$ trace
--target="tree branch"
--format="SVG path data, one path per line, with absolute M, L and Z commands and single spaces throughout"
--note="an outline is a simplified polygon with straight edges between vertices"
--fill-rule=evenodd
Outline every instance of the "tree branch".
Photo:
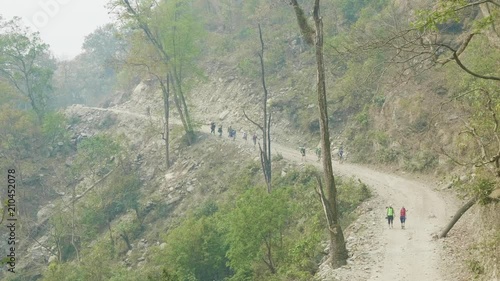
M 488 80 L 493 80 L 500 81 L 500 77 L 490 76 L 481 75 L 474 72 L 469 69 L 461 62 L 456 53 L 453 53 L 453 57 L 456 63 L 465 71 L 471 75 L 476 77 Z
M 261 125 L 254 121 L 249 117 L 247 115 L 244 109 L 243 108 L 243 113 L 246 119 L 256 126 L 262 131 L 264 132 L 264 128 Z

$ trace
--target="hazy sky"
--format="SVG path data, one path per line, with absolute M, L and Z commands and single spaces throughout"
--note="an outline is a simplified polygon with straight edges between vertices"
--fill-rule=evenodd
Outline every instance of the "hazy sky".
M 60 59 L 68 59 L 72 58 L 81 52 L 81 46 L 85 36 L 106 23 L 112 22 L 105 6 L 108 0 L 0 0 L 0 14 L 5 18 L 9 19 L 15 16 L 19 16 L 23 18 L 24 22 L 34 30 L 40 32 L 41 37 L 44 42 L 50 44 L 52 52 Z

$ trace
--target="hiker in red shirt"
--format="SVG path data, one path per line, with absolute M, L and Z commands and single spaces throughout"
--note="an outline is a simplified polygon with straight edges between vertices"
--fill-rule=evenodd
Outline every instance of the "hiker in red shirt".
M 404 206 L 403 206 L 400 211 L 400 215 L 401 227 L 403 230 L 405 227 L 406 215 L 406 211 L 407 211 Z

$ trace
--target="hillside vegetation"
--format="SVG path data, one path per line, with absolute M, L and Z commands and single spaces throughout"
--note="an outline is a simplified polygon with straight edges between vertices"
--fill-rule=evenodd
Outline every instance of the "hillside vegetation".
M 328 235 L 322 205 L 317 192 L 319 171 L 313 165 L 289 161 L 272 149 L 272 192 L 267 192 L 258 145 L 253 145 L 251 137 L 255 131 L 262 142 L 262 132 L 250 120 L 262 121 L 263 90 L 258 23 L 262 30 L 264 76 L 269 95 L 271 141 L 295 148 L 305 145 L 309 156 L 319 144 L 320 130 L 316 91 L 315 51 L 303 39 L 290 1 L 252 0 L 238 1 L 220 0 L 129 1 L 115 0 L 108 2 L 110 13 L 117 15 L 117 22 L 97 29 L 84 40 L 83 53 L 71 61 L 57 61 L 50 55 L 50 47 L 16 19 L 0 19 L 0 150 L 2 171 L 16 170 L 19 224 L 16 275 L 0 269 L 3 280 L 314 280 L 326 256 Z M 462 268 L 461 277 L 488 281 L 498 277 L 500 233 L 499 201 L 500 159 L 499 115 L 500 111 L 500 36 L 498 32 L 500 5 L 499 1 L 401 1 L 334 0 L 320 2 L 324 30 L 328 117 L 332 148 L 344 147 L 350 162 L 421 175 L 440 182 L 460 198 L 471 202 L 471 213 L 450 232 L 449 248 L 463 236 L 467 241 L 460 250 L 450 250 L 450 257 L 459 262 L 452 268 Z M 345 229 L 359 216 L 360 205 L 372 195 L 368 186 L 353 179 L 336 177 L 341 227 Z M 206 132 L 211 121 L 223 127 L 222 137 Z M 299 1 L 308 17 L 314 1 Z M 238 142 L 227 138 L 228 126 L 236 130 Z M 0 247 L 8 249 L 7 239 L 0 239 Z M 6 191 L 1 196 L 2 203 L 10 198 Z M 2 228 L 1 238 L 10 235 Z M 245 131 L 249 141 L 240 140 Z

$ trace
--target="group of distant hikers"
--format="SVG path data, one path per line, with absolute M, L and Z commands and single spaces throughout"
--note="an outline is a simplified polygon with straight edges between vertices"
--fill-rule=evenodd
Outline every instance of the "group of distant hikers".
M 337 153 L 340 164 L 345 160 L 345 156 L 342 144 L 338 149 Z M 227 130 L 229 138 L 236 139 L 236 130 L 230 125 Z M 305 145 L 299 147 L 299 150 L 302 157 L 302 161 L 306 161 L 306 150 Z M 217 127 L 215 122 L 211 120 L 210 125 L 210 133 L 214 135 L 216 134 L 216 129 Z M 321 151 L 321 147 L 315 147 L 315 153 L 319 162 L 321 159 L 322 155 Z M 223 131 L 223 127 L 220 123 L 217 130 L 219 137 L 222 137 Z M 256 133 L 253 133 L 252 139 L 254 146 L 256 145 L 258 137 Z M 246 131 L 242 131 L 242 138 L 247 142 L 248 136 Z
M 228 137 L 233 139 L 234 141 L 236 138 L 236 130 L 231 127 L 233 126 L 230 125 L 227 130 L 228 134 Z M 214 121 L 213 120 L 210 124 L 210 133 L 214 135 L 215 135 L 215 130 L 217 126 L 216 125 Z M 219 137 L 222 137 L 223 132 L 223 128 L 221 123 L 217 130 L 218 135 L 219 133 Z M 257 135 L 255 132 L 252 137 L 253 142 L 254 146 L 256 145 L 257 141 Z M 248 135 L 246 131 L 243 131 L 242 136 L 242 137 L 246 142 L 248 138 Z
M 341 146 L 338 148 L 337 155 L 340 163 L 342 163 L 345 159 L 343 146 Z M 315 149 L 315 153 L 317 157 L 317 162 L 321 161 L 322 154 L 321 151 L 321 147 L 319 146 L 318 145 Z M 306 150 L 305 146 L 300 146 L 299 149 L 300 152 L 302 157 L 302 161 L 303 161 L 307 158 L 305 158 L 306 154 Z
M 389 228 L 393 228 L 393 224 L 395 213 L 391 204 L 386 209 L 386 220 L 387 218 Z M 400 216 L 401 228 L 405 230 L 406 214 L 407 211 L 404 206 L 400 210 Z M 342 145 L 340 145 L 337 152 L 337 155 L 340 163 L 342 163 L 345 159 L 344 149 Z M 236 136 L 236 130 L 230 125 L 227 130 L 229 138 L 235 140 Z M 319 146 L 315 148 L 315 153 L 317 157 L 317 162 L 321 161 L 322 154 L 321 147 Z M 305 161 L 306 154 L 306 150 L 305 145 L 299 147 L 299 150 L 302 157 L 302 161 Z M 214 135 L 216 134 L 216 124 L 212 121 L 210 124 L 210 133 Z M 219 137 L 222 137 L 223 129 L 221 123 L 217 130 Z M 257 135 L 255 132 L 252 136 L 253 144 L 256 145 L 257 141 Z M 243 139 L 247 142 L 247 132 L 243 130 Z
M 392 205 L 389 205 L 389 207 L 386 207 L 386 219 L 388 220 L 388 224 L 389 228 L 393 228 L 393 222 L 395 215 L 394 209 L 393 209 Z M 401 228 L 405 230 L 406 214 L 407 210 L 403 205 L 402 208 L 400 210 L 400 216 Z

